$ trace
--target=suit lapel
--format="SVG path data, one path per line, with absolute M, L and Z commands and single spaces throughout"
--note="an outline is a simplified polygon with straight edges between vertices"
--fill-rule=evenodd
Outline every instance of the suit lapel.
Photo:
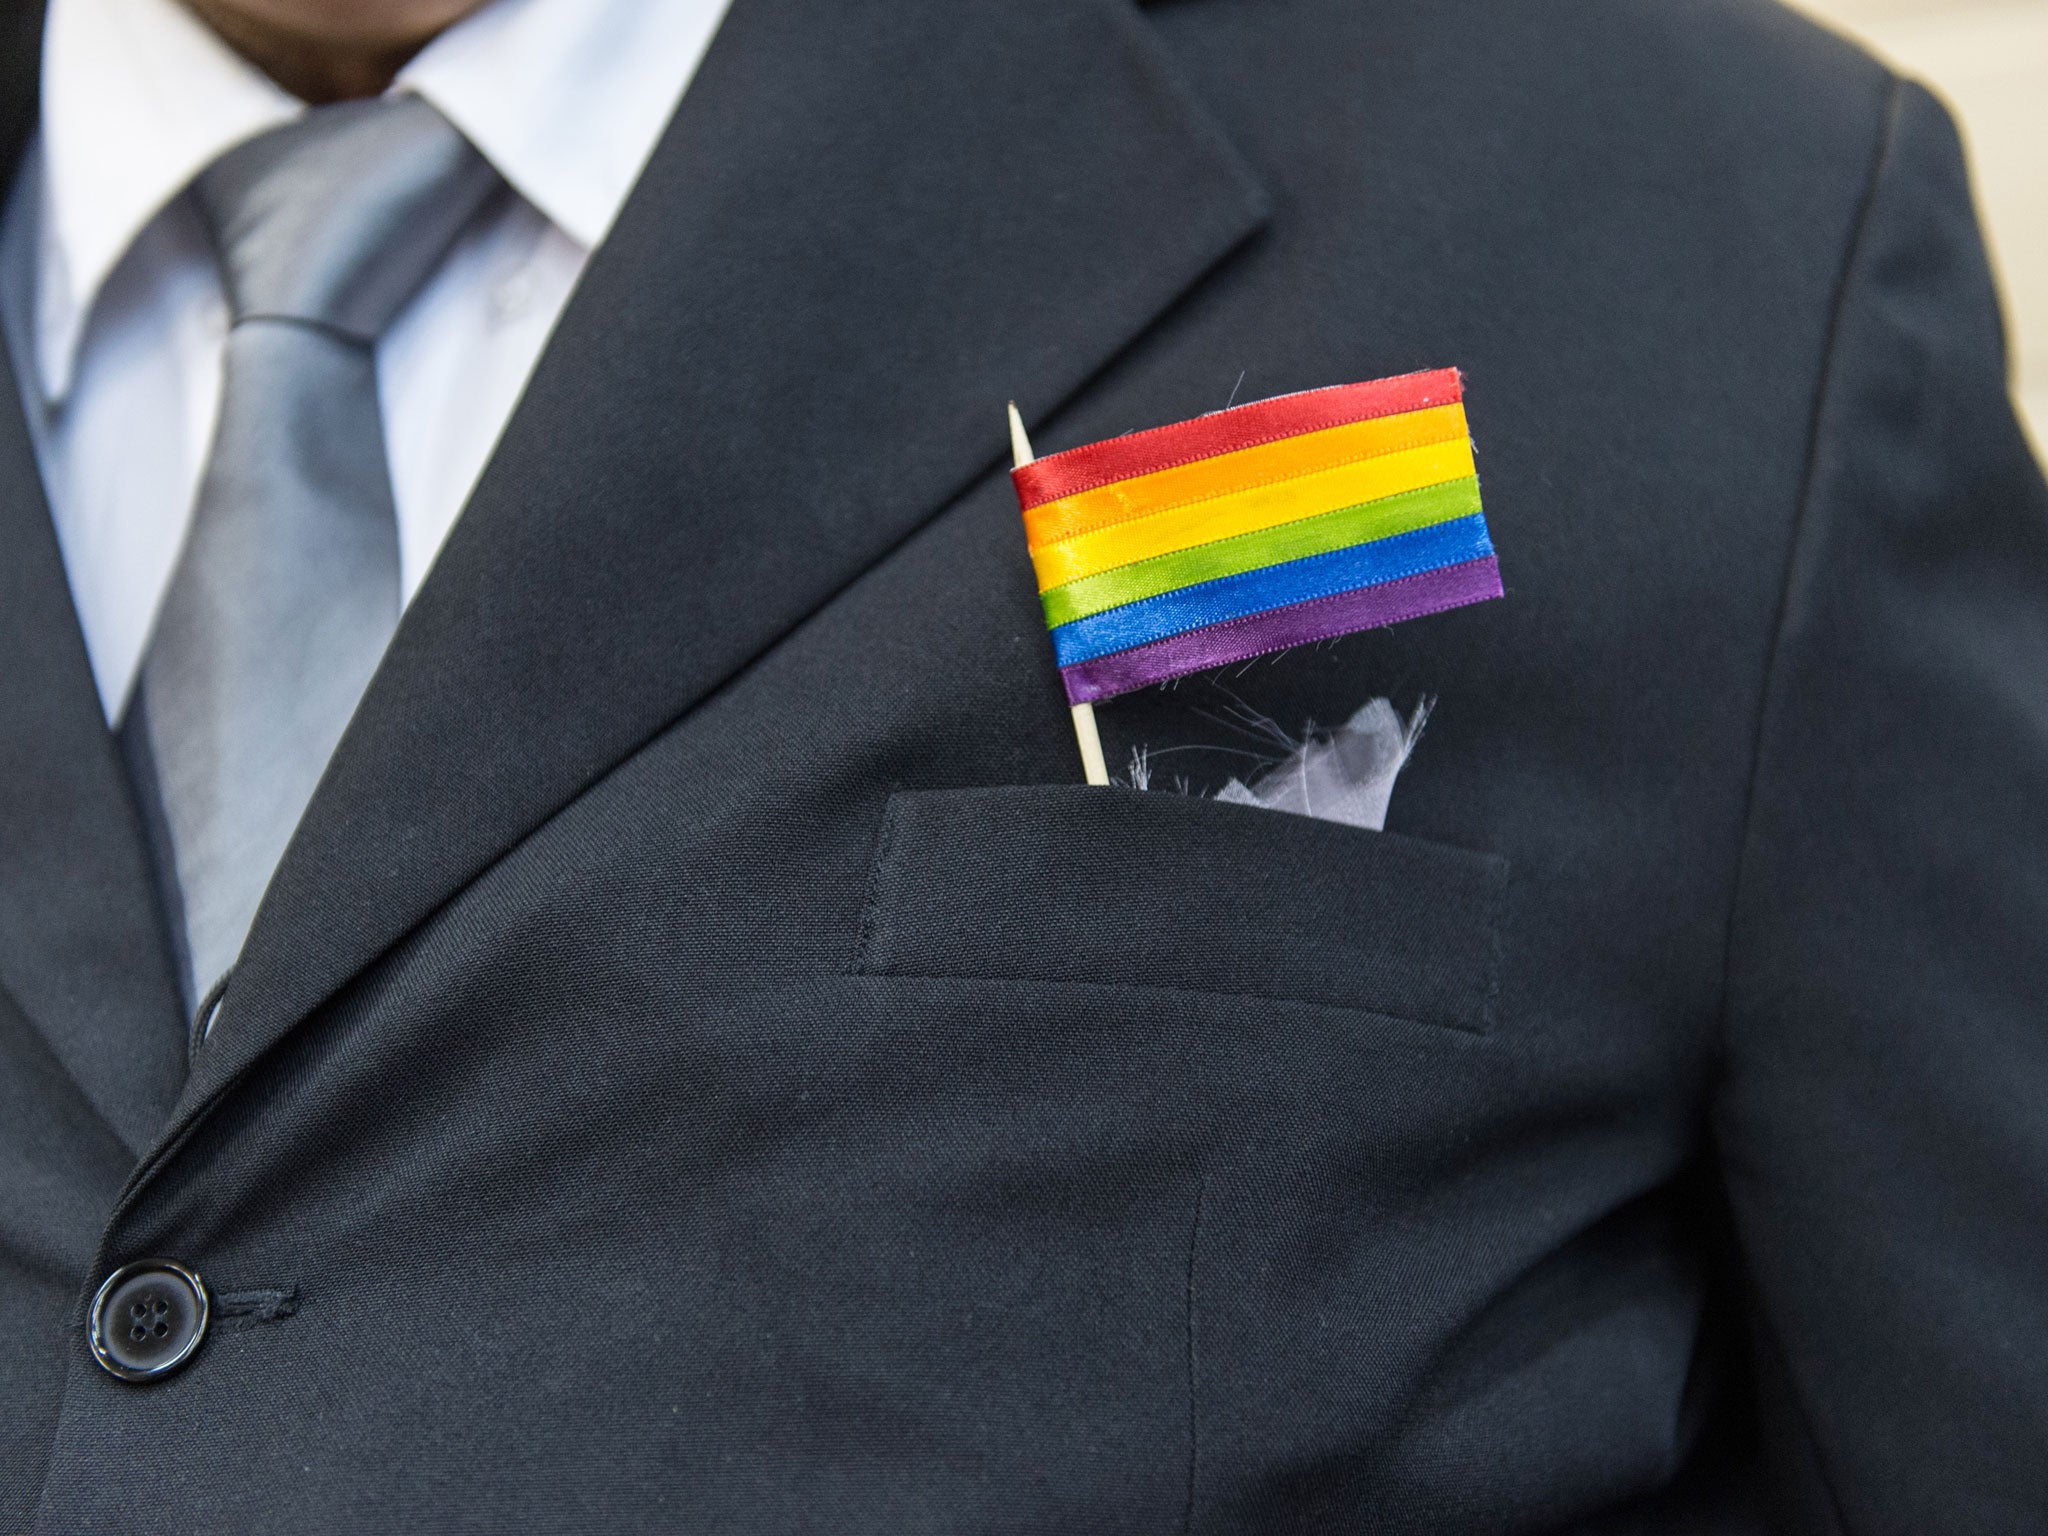
M 1040 414 L 1076 389 L 1261 222 L 1261 194 L 1235 155 L 1184 96 L 1125 0 L 889 0 L 738 0 L 612 236 L 593 261 L 492 465 L 402 626 L 273 883 L 186 1098 L 196 1108 L 290 1027 L 540 822 L 778 639 L 998 462 L 1006 397 Z
M 0 680 L 0 982 L 110 1126 L 135 1151 L 147 1146 L 164 1124 L 184 1074 L 185 1038 L 179 997 L 134 803 L 98 701 L 10 364 L 0 356 Z M 7 82 L 0 117 L 0 166 L 18 165 L 33 119 L 40 6 L 8 6 L 0 16 L 0 80 Z

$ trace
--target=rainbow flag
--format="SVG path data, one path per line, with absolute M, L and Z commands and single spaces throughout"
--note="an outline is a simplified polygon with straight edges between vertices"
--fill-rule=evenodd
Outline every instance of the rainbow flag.
M 1042 601 L 1070 704 L 1088 703 L 1202 669 L 1500 596 L 1503 590 L 1482 510 L 1458 371 L 1447 369 L 1284 396 L 1054 454 L 1013 470 Z

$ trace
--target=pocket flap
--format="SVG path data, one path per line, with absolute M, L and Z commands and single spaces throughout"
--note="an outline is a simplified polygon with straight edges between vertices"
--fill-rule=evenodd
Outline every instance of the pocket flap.
M 1164 793 L 1062 785 L 895 793 L 887 806 L 862 930 L 859 969 L 870 974 L 1018 979 L 1186 989 L 1328 1004 L 1476 1031 L 1492 1024 L 1500 916 L 1509 866 L 1499 857 L 1274 811 Z

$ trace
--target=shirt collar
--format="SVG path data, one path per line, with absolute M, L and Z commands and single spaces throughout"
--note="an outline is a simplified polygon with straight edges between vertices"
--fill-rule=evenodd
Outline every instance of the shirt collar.
M 177 0 L 52 0 L 45 34 L 41 134 L 43 189 L 37 256 L 36 353 L 43 391 L 53 403 L 68 394 L 85 326 L 100 291 L 137 237 L 201 170 L 233 145 L 293 118 L 305 107 L 226 46 Z M 401 72 L 391 89 L 421 93 L 461 129 L 516 191 L 586 251 L 597 246 L 617 216 L 730 0 L 497 0 L 437 38 Z
M 109 276 L 146 225 L 197 173 L 229 146 L 288 120 L 300 109 L 298 102 L 244 62 L 175 0 L 52 0 L 45 33 L 41 134 L 43 170 L 35 315 L 37 361 L 45 393 L 54 401 L 67 394 L 86 317 Z

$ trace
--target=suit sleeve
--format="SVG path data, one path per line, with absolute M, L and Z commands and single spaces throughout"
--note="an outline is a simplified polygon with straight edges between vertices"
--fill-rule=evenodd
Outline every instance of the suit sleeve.
M 1946 112 L 1921 88 L 1901 83 L 1843 278 L 1815 418 L 1812 458 L 1769 675 L 1730 938 L 1727 1013 L 1713 1127 L 1746 1267 L 1762 1412 L 1783 1530 L 1906 1536 L 2048 1531 L 2048 490 L 2009 404 L 1999 306 L 1974 219 L 1960 145 Z

